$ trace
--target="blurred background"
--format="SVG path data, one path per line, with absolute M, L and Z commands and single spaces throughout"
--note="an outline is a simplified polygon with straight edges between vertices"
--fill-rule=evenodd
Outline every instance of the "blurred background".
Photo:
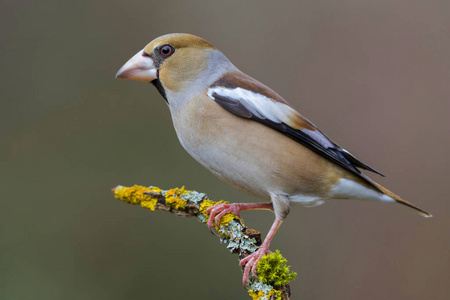
M 135 53 L 153 39 L 165 33 L 186 32 L 202 36 L 220 49 L 243 71 L 273 88 L 333 139 L 367 163 L 386 174 L 388 178 L 372 177 L 401 196 L 434 214 L 434 218 L 426 219 L 399 205 L 338 200 L 316 208 L 294 207 L 272 243 L 271 250 L 280 249 L 299 276 L 291 285 L 293 299 L 449 299 L 450 255 L 449 177 L 450 173 L 450 2 L 410 0 L 264 1 L 34 1 L 2 1 L 0 12 L 1 56 L 0 194 L 0 299 L 249 299 L 242 286 L 237 260 L 197 221 L 131 206 L 113 198 L 111 189 L 117 185 L 154 185 L 166 189 L 182 185 L 208 194 L 212 200 L 256 201 L 220 181 L 192 159 L 178 143 L 166 104 L 153 86 L 144 83 L 114 79 L 115 72 Z M 274 218 L 270 212 L 244 212 L 247 226 L 267 232 Z

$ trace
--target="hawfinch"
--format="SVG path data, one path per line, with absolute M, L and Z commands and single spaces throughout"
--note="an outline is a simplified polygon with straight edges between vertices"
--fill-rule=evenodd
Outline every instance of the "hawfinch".
M 177 33 L 162 36 L 152 41 L 135 55 L 117 72 L 116 77 L 151 82 L 157 89 L 168 105 L 179 141 L 186 151 L 201 164 L 221 179 L 240 190 L 268 202 L 243 204 L 222 204 L 211 207 L 208 225 L 212 231 L 214 221 L 219 221 L 224 214 L 232 212 L 239 216 L 241 210 L 272 210 L 275 215 L 275 220 L 267 236 L 257 251 L 241 260 L 240 265 L 245 266 L 243 280 L 245 286 L 250 273 L 256 275 L 257 262 L 268 252 L 270 243 L 280 225 L 289 213 L 291 203 L 306 206 L 319 205 L 330 199 L 354 199 L 405 204 L 427 218 L 430 214 L 406 201 L 367 177 L 359 169 L 363 169 L 382 175 L 376 170 L 363 163 L 348 151 L 338 145 L 298 112 L 285 100 L 273 90 L 242 72 L 230 62 L 226 56 L 207 41 L 194 35 Z

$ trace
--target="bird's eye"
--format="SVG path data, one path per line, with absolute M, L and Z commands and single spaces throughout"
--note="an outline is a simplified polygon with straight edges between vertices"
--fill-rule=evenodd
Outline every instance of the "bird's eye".
M 161 56 L 162 54 L 164 57 L 168 57 L 174 53 L 174 48 L 172 46 L 168 45 L 163 45 L 160 49 Z

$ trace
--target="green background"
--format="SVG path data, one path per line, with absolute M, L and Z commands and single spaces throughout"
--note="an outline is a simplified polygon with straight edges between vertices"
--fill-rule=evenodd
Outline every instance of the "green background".
M 350 201 L 333 201 L 317 208 L 294 207 L 273 242 L 271 250 L 280 249 L 299 276 L 291 286 L 294 299 L 448 299 L 450 292 L 449 186 L 450 106 L 450 1 L 391 0 L 224 1 L 7 1 L 2 2 L 0 12 L 1 54 L 0 203 L 0 299 L 247 299 L 236 259 L 200 223 L 161 212 L 152 212 L 114 200 L 110 190 L 117 185 L 154 185 L 164 188 L 181 186 L 207 193 L 213 200 L 256 201 L 221 182 L 192 159 L 178 143 L 166 105 L 154 87 L 145 83 L 114 79 L 115 72 L 133 55 L 155 37 L 172 32 L 186 32 L 202 36 L 220 49 L 243 71 L 273 88 L 333 139 L 367 163 L 388 175 L 387 179 L 371 177 L 436 216 L 428 220 L 399 205 Z M 270 212 L 243 213 L 247 225 L 266 233 L 274 218 Z

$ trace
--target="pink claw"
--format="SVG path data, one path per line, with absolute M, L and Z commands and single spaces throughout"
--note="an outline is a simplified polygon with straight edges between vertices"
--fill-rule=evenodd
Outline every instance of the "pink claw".
M 247 284 L 249 280 L 250 271 L 251 272 L 253 276 L 257 278 L 257 267 L 258 263 L 262 258 L 265 255 L 270 253 L 270 252 L 267 247 L 261 245 L 259 249 L 253 253 L 241 260 L 239 265 L 241 267 L 245 265 L 243 277 L 243 284 L 245 288 Z
M 210 214 L 207 225 L 211 233 L 215 234 L 214 233 L 213 229 L 214 229 L 214 222 L 216 223 L 215 224 L 219 224 L 221 219 L 225 214 L 229 213 L 233 213 L 242 219 L 240 213 L 241 208 L 242 204 L 217 204 L 207 209 L 206 212 Z
M 208 208 L 206 212 L 210 214 L 207 225 L 211 233 L 215 234 L 213 230 L 214 228 L 214 223 L 219 224 L 222 217 L 228 213 L 233 213 L 243 220 L 240 215 L 240 211 L 245 210 L 254 210 L 258 209 L 263 210 L 273 210 L 273 205 L 270 201 L 269 203 L 257 203 L 235 204 L 218 204 Z M 245 288 L 249 280 L 250 271 L 253 276 L 257 277 L 257 265 L 264 255 L 271 253 L 268 249 L 271 241 L 283 220 L 277 216 L 266 238 L 257 251 L 251 254 L 240 261 L 240 267 L 245 265 L 244 269 L 243 282 Z
M 250 271 L 257 279 L 257 267 L 258 263 L 262 258 L 265 255 L 270 253 L 269 246 L 276 232 L 281 224 L 283 220 L 280 218 L 276 218 L 268 234 L 263 242 L 258 249 L 253 253 L 246 257 L 240 261 L 240 268 L 245 264 L 243 279 L 244 288 L 245 288 L 249 280 Z

